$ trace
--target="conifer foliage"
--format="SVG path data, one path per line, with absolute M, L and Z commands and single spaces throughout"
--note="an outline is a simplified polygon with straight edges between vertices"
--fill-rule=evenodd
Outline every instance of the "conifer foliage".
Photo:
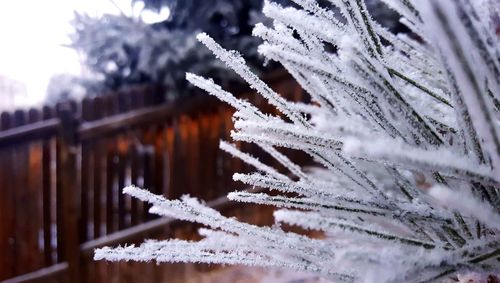
M 254 34 L 264 40 L 258 51 L 268 59 L 281 63 L 311 97 L 311 104 L 287 101 L 252 73 L 238 52 L 225 50 L 205 33 L 196 37 L 280 112 L 281 116 L 267 115 L 246 101 L 236 98 L 208 79 L 192 74 L 185 75 L 189 82 L 235 107 L 233 140 L 257 144 L 290 171 L 281 172 L 222 140 L 220 148 L 255 167 L 254 173 L 233 175 L 235 181 L 284 194 L 235 191 L 227 196 L 234 201 L 271 205 L 279 208 L 274 214 L 276 224 L 272 227 L 259 227 L 227 218 L 188 195 L 178 200 L 170 200 L 133 186 L 123 189 L 125 193 L 152 204 L 151 213 L 199 223 L 207 227 L 199 231 L 204 238 L 197 242 L 176 240 L 146 241 L 141 246 L 96 249 L 95 259 L 170 262 L 195 262 L 252 265 L 290 269 L 315 273 L 333 282 L 428 282 L 470 272 L 489 274 L 499 270 L 500 262 L 500 47 L 494 20 L 499 16 L 499 5 L 490 0 L 383 0 L 386 4 L 401 15 L 401 21 L 412 33 L 393 34 L 371 18 L 363 0 L 332 0 L 320 6 L 315 0 L 294 0 L 298 6 L 285 8 L 267 1 L 262 12 L 274 21 L 273 26 L 255 25 Z M 303 168 L 281 152 L 281 147 L 303 151 L 314 159 L 316 166 Z M 317 239 L 282 230 L 281 223 L 324 232 L 325 238 Z

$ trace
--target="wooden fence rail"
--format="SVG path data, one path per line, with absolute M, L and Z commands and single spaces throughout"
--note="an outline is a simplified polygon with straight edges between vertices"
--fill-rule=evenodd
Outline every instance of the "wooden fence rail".
M 79 103 L 68 102 L 41 109 L 0 114 L 0 271 L 0 281 L 13 282 L 109 282 L 115 267 L 92 263 L 92 250 L 103 245 L 124 243 L 167 229 L 170 236 L 178 232 L 169 228 L 174 222 L 168 219 L 158 219 L 147 213 L 149 207 L 120 193 L 124 186 L 134 184 L 174 199 L 185 193 L 208 200 L 213 205 L 225 207 L 225 200 L 216 199 L 239 186 L 232 183 L 231 176 L 234 171 L 248 170 L 243 164 L 218 150 L 218 140 L 228 138 L 233 110 L 208 96 L 194 96 L 178 102 L 164 103 L 158 99 L 161 89 L 154 87 L 143 87 L 125 92 L 113 93 L 86 99 Z M 283 74 L 268 80 L 272 87 L 289 99 L 300 100 L 303 94 L 300 88 Z M 258 97 L 247 94 L 252 102 L 265 105 Z

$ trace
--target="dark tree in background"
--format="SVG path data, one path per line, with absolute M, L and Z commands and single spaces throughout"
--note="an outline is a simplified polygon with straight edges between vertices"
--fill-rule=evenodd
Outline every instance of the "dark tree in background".
M 74 23 L 75 31 L 72 37 L 72 47 L 84 55 L 85 62 L 90 71 L 98 75 L 93 84 L 86 82 L 86 86 L 96 89 L 117 89 L 125 86 L 142 83 L 154 83 L 166 86 L 170 95 L 182 94 L 188 86 L 184 78 L 185 72 L 195 72 L 212 76 L 222 81 L 236 79 L 225 72 L 224 66 L 219 62 L 203 47 L 198 44 L 195 37 L 198 32 L 205 31 L 215 38 L 227 48 L 245 51 L 248 61 L 256 68 L 262 66 L 257 60 L 257 51 L 258 39 L 251 36 L 252 27 L 260 18 L 261 1 L 211 1 L 189 0 L 182 1 L 169 0 L 165 1 L 146 1 L 146 9 L 159 10 L 164 6 L 169 7 L 171 14 L 166 21 L 153 24 L 147 24 L 137 18 L 128 17 L 124 15 L 106 15 L 96 18 L 76 13 Z
M 191 87 L 184 79 L 185 73 L 190 72 L 212 77 L 219 83 L 223 85 L 238 79 L 204 47 L 195 40 L 196 34 L 202 31 L 207 33 L 224 47 L 242 52 L 250 66 L 258 73 L 275 66 L 265 66 L 257 53 L 257 46 L 261 43 L 258 38 L 251 36 L 253 27 L 257 22 L 263 22 L 267 25 L 272 25 L 271 21 L 262 15 L 262 0 L 145 0 L 145 9 L 159 11 L 164 7 L 170 8 L 170 15 L 166 21 L 148 25 L 139 18 L 122 15 L 105 15 L 99 18 L 76 13 L 73 24 L 76 31 L 72 34 L 72 47 L 82 54 L 87 67 L 94 76 L 92 79 L 80 79 L 80 83 L 91 93 L 101 93 L 107 90 L 113 90 L 136 84 L 150 83 L 164 85 L 170 99 L 190 92 Z M 393 26 L 396 19 L 378 0 L 368 1 L 368 7 L 373 10 L 376 17 L 389 20 L 388 25 Z M 290 0 L 273 0 L 284 6 L 293 5 Z M 139 1 L 132 0 L 131 5 Z

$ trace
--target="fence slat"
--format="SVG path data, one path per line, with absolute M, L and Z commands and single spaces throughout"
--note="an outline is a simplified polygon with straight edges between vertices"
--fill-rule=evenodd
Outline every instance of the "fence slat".
M 15 241 L 16 241 L 15 226 L 16 219 L 15 210 L 16 205 L 15 200 L 15 190 L 13 186 L 14 177 L 8 175 L 12 169 L 14 151 L 10 148 L 0 148 L 0 189 L 2 193 L 2 197 L 0 199 L 0 249 L 2 252 L 2 256 L 0 256 L 0 280 L 1 280 L 15 276 L 15 271 L 14 267 L 16 262 L 16 258 Z M 0 127 L 1 131 L 9 129 L 12 125 L 11 113 L 3 112 L 0 117 Z
M 172 176 L 173 180 L 172 193 L 172 198 L 179 198 L 187 188 L 186 179 L 186 175 L 187 173 L 185 169 L 189 167 L 186 166 L 186 145 L 187 133 L 185 125 L 185 117 L 177 117 L 173 119 L 174 129 L 174 134 L 173 155 L 173 160 L 172 165 L 174 163 Z
M 117 165 L 117 187 L 118 209 L 118 230 L 121 230 L 127 227 L 126 218 L 125 196 L 122 192 L 123 187 L 125 186 L 126 170 L 126 152 L 120 151 L 118 156 Z
M 149 190 L 154 191 L 154 171 L 153 173 L 154 167 L 154 154 L 153 149 L 150 145 L 142 152 L 143 170 L 143 187 Z M 143 203 L 143 212 L 145 220 L 150 220 L 154 218 L 152 214 L 148 213 L 151 206 L 150 204 Z
M 93 141 L 94 145 L 93 150 L 94 157 L 92 167 L 94 178 L 92 184 L 94 192 L 93 199 L 93 229 L 94 231 L 93 238 L 97 238 L 103 235 L 102 229 L 104 221 L 103 216 L 104 216 L 105 194 L 104 180 L 105 174 L 103 174 L 105 166 L 103 155 L 105 151 L 105 141 L 101 140 Z M 93 104 L 94 110 L 91 117 L 89 117 L 89 121 L 93 121 L 102 118 L 104 114 L 103 105 L 103 100 L 100 96 L 93 99 Z
M 89 222 L 89 207 L 93 207 L 90 199 L 91 191 L 93 191 L 91 186 L 93 175 L 91 169 L 93 162 L 93 157 L 92 142 L 83 142 L 80 147 L 81 152 L 80 165 L 80 212 L 81 210 L 80 219 L 80 231 L 79 236 L 80 242 L 84 242 L 89 239 L 89 234 L 88 230 Z M 93 100 L 90 98 L 84 98 L 81 104 L 81 121 L 91 121 L 94 114 L 93 111 Z
M 154 153 L 154 175 L 153 173 L 154 181 L 154 188 L 156 194 L 165 195 L 165 191 L 164 187 L 165 181 L 164 179 L 166 155 L 165 146 L 166 139 L 164 133 L 164 124 L 160 124 L 154 129 L 152 133 L 155 136 L 152 136 L 153 141 Z
M 71 282 L 80 282 L 80 254 L 78 234 L 78 214 L 79 216 L 78 205 L 76 162 L 75 133 L 74 115 L 75 111 L 71 105 L 61 105 L 58 114 L 61 121 L 60 144 L 59 152 L 61 165 L 60 163 L 58 178 L 60 183 L 62 202 L 61 212 L 63 229 L 62 230 L 62 235 L 58 233 L 58 237 L 64 238 L 63 253 L 64 259 L 68 262 L 69 266 L 68 268 L 69 278 Z
M 44 139 L 42 143 L 42 174 L 43 178 L 42 183 L 42 199 L 43 213 L 42 211 L 43 219 L 43 245 L 45 265 L 47 267 L 52 265 L 54 261 L 52 251 L 53 253 L 52 242 L 52 223 L 56 224 L 53 220 L 51 211 L 53 206 L 52 197 L 52 183 L 53 179 L 51 163 L 53 156 L 51 148 L 51 139 Z M 47 120 L 53 117 L 53 113 L 51 107 L 44 107 L 42 116 L 43 120 Z
M 143 186 L 140 182 L 141 171 L 142 169 L 140 157 L 136 143 L 131 148 L 129 152 L 131 165 L 131 184 L 137 186 Z M 142 206 L 136 198 L 131 198 L 131 225 L 134 226 L 143 221 L 143 211 L 141 208 Z
M 33 258 L 33 251 L 36 251 L 37 236 L 32 229 L 31 220 L 34 216 L 33 211 L 33 202 L 30 198 L 28 186 L 29 171 L 29 144 L 22 143 L 14 147 L 14 160 L 12 169 L 14 174 L 15 202 L 16 224 L 16 250 L 17 260 L 15 268 L 16 275 L 30 272 L 36 269 L 36 264 Z M 17 127 L 27 124 L 27 113 L 21 110 L 14 111 L 13 121 L 13 125 Z
M 174 180 L 175 176 L 174 175 L 174 157 L 175 153 L 174 149 L 175 137 L 175 131 L 172 119 L 170 119 L 166 122 L 165 135 L 165 141 L 166 161 L 165 159 L 166 164 L 164 172 L 165 176 L 165 196 L 168 198 L 174 198 L 174 184 L 175 186 Z
M 28 144 L 27 152 L 28 154 L 28 162 L 27 167 L 28 183 L 26 195 L 28 199 L 22 204 L 27 206 L 24 213 L 30 217 L 29 230 L 34 236 L 31 239 L 29 247 L 31 249 L 30 254 L 32 265 L 34 270 L 44 267 L 43 262 L 43 242 L 39 241 L 39 239 L 43 232 L 43 223 L 42 204 L 43 196 L 41 188 L 42 186 L 42 145 L 41 141 L 35 141 Z M 30 109 L 28 112 L 28 123 L 36 123 L 42 119 L 42 114 L 36 109 Z
M 109 143 L 107 147 L 108 149 L 106 156 L 106 207 L 106 234 L 109 234 L 115 231 L 114 224 L 115 223 L 114 218 L 114 195 L 113 190 L 115 170 L 114 157 L 115 157 L 114 153 L 110 147 Z

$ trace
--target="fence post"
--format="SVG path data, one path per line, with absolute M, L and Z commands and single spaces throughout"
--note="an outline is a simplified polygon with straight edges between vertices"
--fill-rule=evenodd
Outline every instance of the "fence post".
M 61 208 L 63 240 L 63 249 L 62 253 L 64 260 L 68 262 L 68 276 L 69 282 L 75 282 L 77 283 L 81 281 L 80 268 L 80 247 L 78 237 L 78 231 L 79 227 L 78 222 L 79 215 L 78 204 L 78 198 L 76 152 L 76 127 L 74 114 L 70 104 L 61 104 L 58 110 L 58 116 L 61 124 L 59 135 L 60 145 L 59 150 L 60 172 L 57 173 L 60 180 L 60 184 L 62 204 Z

